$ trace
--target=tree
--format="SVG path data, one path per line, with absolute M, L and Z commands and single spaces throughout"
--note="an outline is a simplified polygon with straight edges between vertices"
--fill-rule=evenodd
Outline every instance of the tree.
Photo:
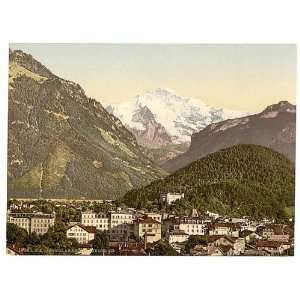
M 50 249 L 57 253 L 64 254 L 64 253 L 71 254 L 76 252 L 79 247 L 79 244 L 76 239 L 69 239 L 66 237 L 66 233 L 62 231 L 55 231 L 55 227 L 49 229 L 48 232 L 41 237 L 41 245 L 45 246 Z
M 168 243 L 161 240 L 149 250 L 151 255 L 158 256 L 177 256 L 178 254 L 174 248 Z
M 40 242 L 40 237 L 36 234 L 38 233 L 34 232 L 33 233 L 29 235 L 27 240 L 27 244 L 32 245 L 38 245 Z
M 99 231 L 97 230 L 95 237 L 93 241 L 93 249 L 99 250 L 100 249 L 107 249 L 109 246 L 109 234 L 105 231 Z
M 188 254 L 189 253 L 191 249 L 195 247 L 195 246 L 199 244 L 203 245 L 207 245 L 208 239 L 208 237 L 207 236 L 191 235 L 188 239 L 185 244 L 185 250 Z
M 28 241 L 28 234 L 26 230 L 17 226 L 16 224 L 11 223 L 7 223 L 7 243 L 9 244 L 13 244 L 17 243 L 21 246 L 25 246 L 27 241 Z

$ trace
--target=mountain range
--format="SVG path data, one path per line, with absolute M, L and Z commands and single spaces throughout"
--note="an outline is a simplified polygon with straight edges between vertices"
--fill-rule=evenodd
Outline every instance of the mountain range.
M 147 184 L 152 181 L 167 175 L 164 171 L 156 166 L 144 155 L 133 134 L 125 128 L 119 119 L 107 112 L 99 102 L 86 96 L 85 92 L 78 84 L 58 77 L 30 55 L 19 50 L 9 52 L 8 149 L 8 197 L 59 198 L 85 198 L 116 199 L 132 188 Z
M 211 124 L 202 130 L 192 135 L 190 148 L 184 153 L 172 159 L 165 162 L 162 166 L 166 171 L 171 173 L 186 166 L 192 162 L 209 154 L 237 144 L 253 144 L 265 146 L 273 149 L 283 154 L 292 161 L 295 161 L 296 131 L 296 106 L 286 101 L 280 101 L 279 103 L 269 106 L 260 113 L 243 117 L 225 120 L 220 122 Z
M 228 119 L 247 115 L 248 113 L 233 111 L 222 108 L 215 108 L 208 105 L 198 99 L 178 96 L 176 93 L 168 89 L 159 88 L 153 91 L 149 91 L 143 94 L 128 100 L 123 101 L 118 104 L 105 106 L 108 111 L 119 118 L 123 123 L 136 137 L 139 144 L 149 149 L 156 149 L 164 147 L 171 144 L 182 144 L 189 143 L 192 134 L 197 132 L 206 127 L 207 125 Z
M 120 199 L 124 196 L 124 203 L 136 207 L 153 203 L 160 204 L 155 202 L 161 190 L 191 188 L 191 202 L 201 198 L 208 202 L 208 209 L 224 203 L 226 210 L 231 209 L 237 203 L 245 213 L 251 213 L 251 206 L 246 209 L 246 201 L 250 203 L 257 193 L 260 204 L 253 203 L 256 214 L 260 205 L 261 211 L 274 213 L 274 207 L 281 209 L 292 204 L 296 130 L 296 107 L 285 100 L 268 107 L 260 113 L 252 115 L 245 113 L 213 108 L 196 99 L 177 96 L 174 92 L 164 89 L 158 89 L 117 105 L 103 107 L 101 103 L 87 96 L 80 85 L 57 76 L 30 55 L 19 50 L 9 51 L 8 144 L 8 196 L 30 198 L 69 198 Z M 153 161 L 163 164 L 161 169 Z M 210 183 L 203 184 L 203 180 L 210 180 Z M 163 180 L 169 173 L 175 173 Z M 236 144 L 255 144 L 260 146 Z M 227 203 L 232 198 L 233 203 Z M 262 204 L 266 199 L 267 205 Z

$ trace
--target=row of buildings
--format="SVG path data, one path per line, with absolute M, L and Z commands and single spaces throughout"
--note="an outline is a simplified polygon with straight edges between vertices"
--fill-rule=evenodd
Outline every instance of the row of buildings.
M 255 220 L 249 217 L 237 218 L 223 217 L 217 214 L 210 212 L 200 216 L 196 213 L 189 217 L 149 212 L 133 209 L 116 209 L 108 212 L 97 213 L 91 210 L 81 211 L 81 221 L 69 223 L 66 233 L 67 237 L 76 239 L 80 245 L 84 245 L 91 249 L 91 245 L 97 231 L 102 231 L 109 234 L 111 247 L 128 254 L 143 248 L 151 247 L 161 240 L 167 243 L 180 254 L 187 255 L 282 255 L 293 247 L 293 229 L 291 224 L 276 224 L 271 220 Z M 45 234 L 55 223 L 55 213 L 51 214 L 15 212 L 8 212 L 8 222 L 13 223 L 24 229 L 29 233 Z M 186 252 L 185 245 L 191 236 L 204 237 Z M 139 243 L 139 249 L 135 244 Z
M 92 211 L 81 212 L 81 224 L 74 224 L 67 229 L 67 237 L 73 237 L 80 241 L 82 235 L 81 231 L 86 230 L 85 236 L 88 237 L 88 231 L 94 230 L 104 231 L 108 232 L 110 235 L 110 240 L 115 241 L 122 241 L 127 240 L 131 237 L 135 237 L 138 239 L 145 239 L 147 243 L 155 242 L 161 239 L 161 215 L 154 213 L 139 214 L 134 211 L 123 211 L 121 210 L 117 211 L 113 211 L 106 214 L 100 213 L 98 214 Z M 90 240 L 85 240 L 86 243 L 92 240 L 91 237 Z

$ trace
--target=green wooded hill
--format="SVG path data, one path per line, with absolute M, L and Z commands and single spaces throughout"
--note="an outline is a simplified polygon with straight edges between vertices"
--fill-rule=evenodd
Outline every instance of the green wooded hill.
M 162 209 L 166 207 L 159 199 L 160 193 L 170 191 L 185 192 L 185 200 L 177 202 L 167 209 L 179 213 L 185 213 L 196 207 L 200 212 L 208 210 L 224 214 L 249 215 L 257 217 L 270 216 L 281 218 L 286 216 L 286 207 L 294 207 L 295 171 L 292 162 L 278 152 L 262 146 L 241 144 L 221 150 L 198 160 L 172 174 L 164 179 L 155 181 L 147 186 L 127 192 L 121 201 L 127 206 L 141 208 Z

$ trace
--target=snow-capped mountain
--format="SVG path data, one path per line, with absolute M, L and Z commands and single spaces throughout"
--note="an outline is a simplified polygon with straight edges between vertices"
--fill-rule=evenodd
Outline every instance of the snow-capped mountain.
M 152 148 L 158 148 L 169 143 L 182 143 L 189 142 L 192 134 L 201 130 L 210 124 L 228 119 L 247 115 L 247 113 L 238 112 L 220 108 L 215 108 L 208 105 L 198 99 L 178 96 L 172 90 L 159 88 L 155 90 L 146 92 L 142 95 L 139 95 L 127 101 L 123 101 L 117 105 L 109 105 L 105 108 L 117 117 L 136 135 L 138 140 L 141 140 L 141 136 L 148 138 L 143 138 L 141 144 Z
M 162 166 L 166 171 L 171 173 L 205 156 L 225 148 L 231 147 L 238 144 L 252 144 L 259 145 L 270 148 L 278 152 L 283 154 L 292 161 L 295 161 L 296 127 L 296 106 L 286 101 L 280 101 L 280 102 L 269 106 L 260 113 L 223 121 L 216 124 L 211 124 L 199 132 L 192 135 L 190 148 L 184 153 L 172 159 L 165 162 Z

